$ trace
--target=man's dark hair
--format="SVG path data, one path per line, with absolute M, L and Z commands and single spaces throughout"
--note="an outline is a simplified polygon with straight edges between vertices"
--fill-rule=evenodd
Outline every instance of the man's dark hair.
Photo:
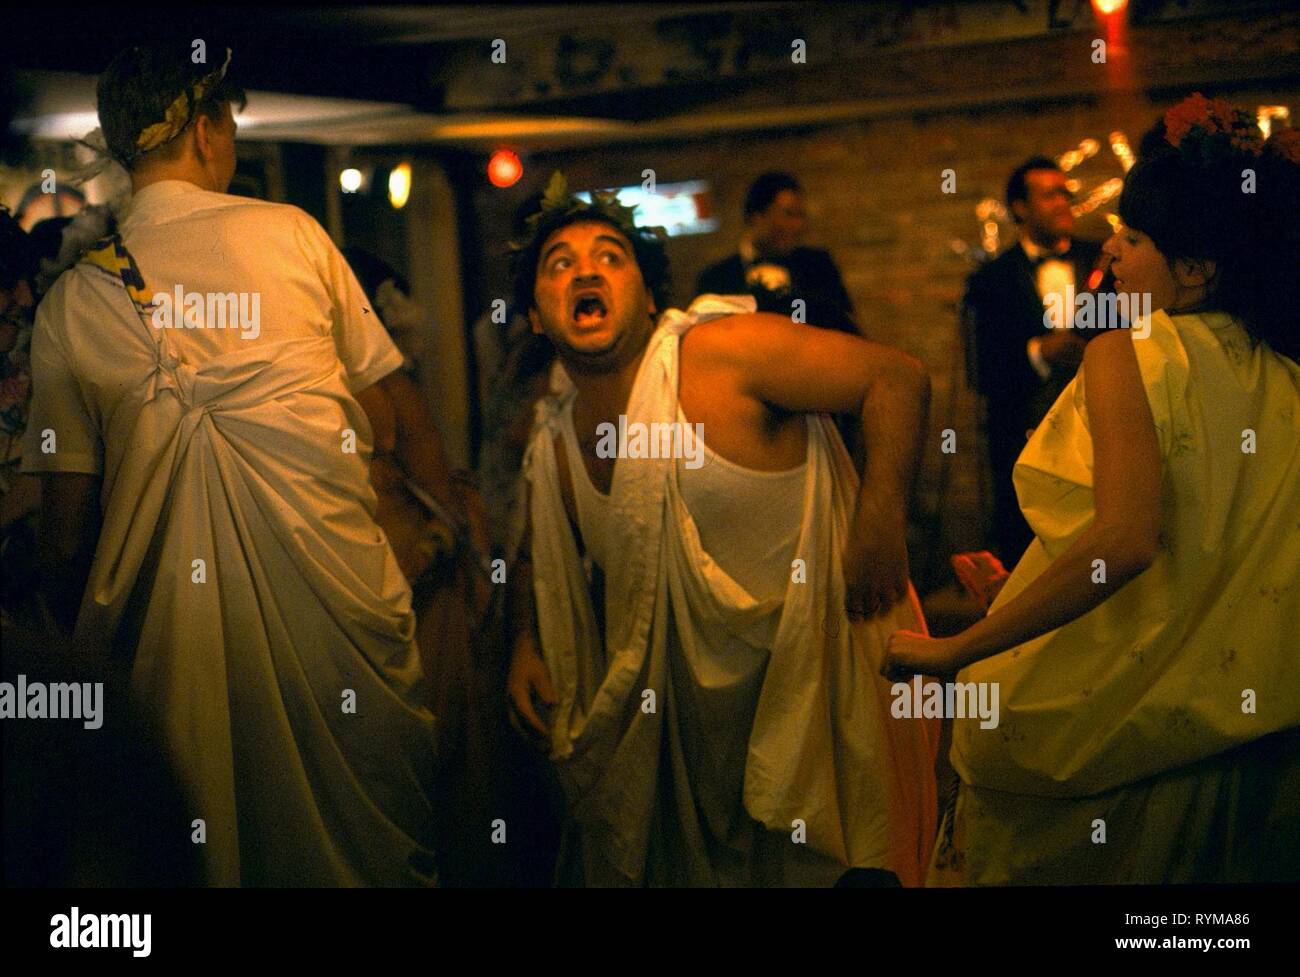
M 168 110 L 179 97 L 192 90 L 196 82 L 220 68 L 225 49 L 212 45 L 211 52 L 223 51 L 215 63 L 193 63 L 189 42 L 132 47 L 119 53 L 99 78 L 97 86 L 97 107 L 102 131 L 110 154 L 130 170 L 145 156 L 166 155 L 167 146 L 176 144 L 174 138 L 148 153 L 141 153 L 138 144 L 139 136 L 149 127 L 165 120 Z M 186 130 L 200 114 L 219 121 L 224 103 L 233 102 L 242 110 L 246 103 L 245 91 L 226 75 L 195 104 L 188 105 L 188 121 L 177 135 Z
M 37 274 L 39 255 L 29 236 L 7 210 L 0 206 L 0 287 L 6 290 L 13 289 L 21 281 L 30 281 Z
M 550 236 L 560 229 L 574 224 L 596 222 L 608 225 L 629 240 L 645 284 L 653 296 L 657 311 L 662 312 L 667 306 L 670 281 L 668 258 L 662 239 L 648 229 L 633 228 L 631 232 L 616 220 L 595 210 L 568 211 L 562 210 L 544 211 L 539 218 L 532 236 L 527 245 L 512 254 L 511 263 L 514 282 L 513 295 L 513 313 L 526 313 L 535 307 L 535 283 L 538 264 L 543 246 Z
M 747 221 L 751 216 L 766 212 L 771 206 L 777 196 L 783 191 L 788 190 L 802 194 L 802 187 L 793 175 L 780 171 L 771 171 L 763 174 L 753 181 L 746 193 L 743 216 Z
M 1019 165 L 1011 174 L 1006 185 L 1005 198 L 1008 212 L 1015 222 L 1019 223 L 1020 219 L 1016 216 L 1012 205 L 1016 201 L 1026 201 L 1028 197 L 1027 174 L 1032 171 L 1039 170 L 1049 170 L 1059 172 L 1063 172 L 1058 164 L 1050 158 L 1041 155 L 1032 157 Z

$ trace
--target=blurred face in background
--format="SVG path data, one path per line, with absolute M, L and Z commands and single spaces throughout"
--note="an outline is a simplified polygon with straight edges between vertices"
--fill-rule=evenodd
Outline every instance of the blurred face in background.
M 1012 207 L 1024 230 L 1036 244 L 1049 248 L 1063 238 L 1072 236 L 1074 228 L 1074 218 L 1071 207 L 1073 197 L 1066 185 L 1067 177 L 1061 171 L 1042 169 L 1029 171 L 1026 175 L 1027 196 L 1025 200 L 1013 202 Z
M 534 287 L 535 307 L 528 313 L 534 332 L 544 333 L 556 346 L 566 365 L 588 373 L 613 372 L 637 358 L 653 330 L 654 301 L 642 277 L 632 244 L 622 232 L 605 222 L 585 221 L 564 226 L 549 236 L 540 251 Z
M 761 255 L 772 256 L 785 255 L 801 244 L 807 227 L 807 219 L 800 193 L 786 188 L 778 193 L 766 211 L 751 216 L 750 223 L 752 238 L 756 249 Z
M 32 290 L 26 281 L 20 281 L 9 288 L 0 288 L 0 356 L 9 353 L 15 345 L 19 331 L 22 327 L 31 323 L 36 303 Z

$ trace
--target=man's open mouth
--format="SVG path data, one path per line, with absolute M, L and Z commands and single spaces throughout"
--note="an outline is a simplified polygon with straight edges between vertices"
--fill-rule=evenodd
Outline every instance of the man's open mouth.
M 607 315 L 607 308 L 604 301 L 598 293 L 583 293 L 576 298 L 573 308 L 573 320 L 579 327 L 587 327 L 596 325 L 604 321 Z

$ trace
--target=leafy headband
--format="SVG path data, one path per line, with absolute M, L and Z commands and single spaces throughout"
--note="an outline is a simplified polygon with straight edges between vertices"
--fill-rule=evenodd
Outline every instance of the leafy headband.
M 510 251 L 516 255 L 539 243 L 536 239 L 542 228 L 554 218 L 581 214 L 601 218 L 615 225 L 631 240 L 648 237 L 658 238 L 661 242 L 667 237 L 663 227 L 637 226 L 634 216 L 635 208 L 619 203 L 617 191 L 592 191 L 590 203 L 570 193 L 565 176 L 558 170 L 553 173 L 543 194 L 540 209 L 525 220 L 526 230 L 523 238 L 510 242 Z
M 176 97 L 166 110 L 163 121 L 149 126 L 138 135 L 134 151 L 122 162 L 129 164 L 143 155 L 163 145 L 178 136 L 192 121 L 198 106 L 224 79 L 232 56 L 231 50 L 227 47 L 225 59 L 221 67 L 201 77 Z

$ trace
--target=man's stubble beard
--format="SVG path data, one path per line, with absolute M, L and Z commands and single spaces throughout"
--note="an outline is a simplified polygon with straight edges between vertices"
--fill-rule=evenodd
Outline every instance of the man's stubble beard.
M 632 325 L 617 331 L 609 344 L 597 352 L 585 352 L 577 350 L 561 340 L 552 339 L 560 358 L 570 375 L 576 374 L 594 376 L 616 373 L 638 357 L 644 350 L 654 330 L 654 315 L 646 312 L 646 322 L 640 326 Z M 640 331 L 640 339 L 633 342 L 633 334 Z

